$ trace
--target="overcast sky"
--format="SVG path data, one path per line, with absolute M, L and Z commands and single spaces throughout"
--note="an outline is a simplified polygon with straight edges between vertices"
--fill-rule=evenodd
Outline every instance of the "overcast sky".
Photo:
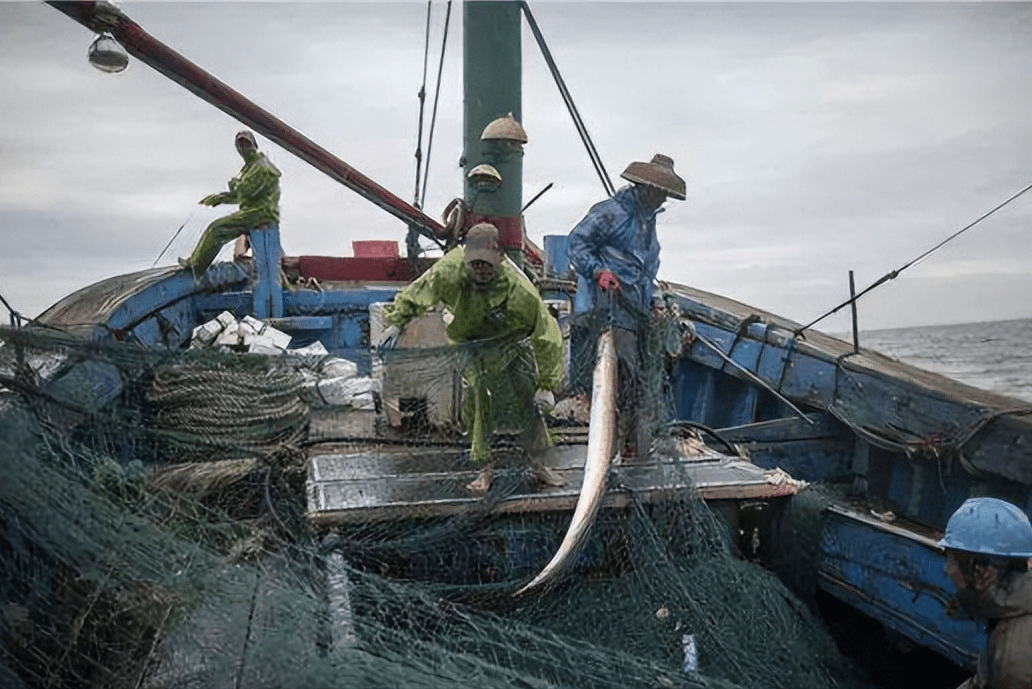
M 659 219 L 663 278 L 719 293 L 805 323 L 848 297 L 848 270 L 861 288 L 917 256 L 1032 182 L 1032 5 L 1025 3 L 538 3 L 531 7 L 613 179 L 629 162 L 665 152 L 688 181 L 688 201 L 671 201 Z M 187 225 L 160 265 L 187 254 L 206 223 L 219 213 L 196 205 L 240 169 L 231 139 L 241 125 L 135 60 L 119 76 L 99 73 L 84 58 L 93 36 L 85 29 L 42 3 L 0 2 L 0 293 L 25 315 L 35 315 L 67 293 L 108 276 L 150 267 L 180 225 Z M 199 3 L 122 1 L 120 8 L 154 35 L 395 193 L 410 201 L 414 182 L 419 89 L 422 81 L 426 2 Z M 1032 191 L 859 302 L 862 329 L 1032 317 Z M 551 181 L 555 185 L 526 214 L 531 239 L 567 232 L 604 194 L 529 32 L 524 30 L 525 201 Z M 351 255 L 352 239 L 404 238 L 404 225 L 259 136 L 259 143 L 283 172 L 281 234 L 287 254 Z M 461 4 L 455 3 L 430 170 L 427 212 L 436 216 L 461 189 Z M 445 2 L 433 3 L 430 95 L 444 21 Z M 833 332 L 849 328 L 845 312 L 818 327 Z

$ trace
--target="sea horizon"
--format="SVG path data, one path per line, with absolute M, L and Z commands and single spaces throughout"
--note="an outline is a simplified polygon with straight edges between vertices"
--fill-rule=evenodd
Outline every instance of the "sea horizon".
M 1032 329 L 1032 318 L 982 321 L 967 323 L 880 329 L 859 331 L 860 348 L 876 351 L 922 369 L 941 374 L 964 383 L 1027 401 L 1032 403 L 1032 348 L 1028 343 L 1028 335 Z M 852 333 L 833 335 L 847 341 L 852 341 Z

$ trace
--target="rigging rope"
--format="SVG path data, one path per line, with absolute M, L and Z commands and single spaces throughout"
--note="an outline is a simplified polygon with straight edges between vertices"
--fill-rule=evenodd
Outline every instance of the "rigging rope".
M 1032 189 L 1032 183 L 1025 187 L 978 218 L 902 266 L 884 275 L 866 288 L 809 323 L 794 331 L 795 335 L 799 336 L 806 330 L 848 305 L 857 301 L 862 296 L 884 283 L 897 277 L 905 270 L 928 256 L 946 244 L 981 222 Z
M 156 266 L 158 262 L 165 254 L 193 216 L 193 211 L 188 218 L 174 233 L 152 264 L 152 268 Z
M 615 188 L 590 137 L 554 60 L 546 44 L 543 36 L 532 14 L 527 2 L 521 0 L 520 5 L 558 88 L 565 104 L 572 118 L 594 168 L 600 179 L 607 194 L 611 197 L 615 192 Z
M 419 105 L 417 144 L 415 153 L 416 163 L 416 170 L 413 202 L 416 207 L 420 208 L 420 195 L 419 197 L 422 156 L 422 143 L 424 116 L 426 78 L 427 74 L 432 0 L 428 0 L 424 49 L 423 77 L 421 87 L 418 93 Z
M 278 366 L 263 367 L 247 359 L 236 360 L 230 358 L 223 360 L 186 362 L 157 368 L 147 398 L 156 406 L 156 425 L 167 433 L 169 442 L 177 445 L 180 456 L 204 462 L 238 452 L 271 455 L 287 452 L 299 445 L 305 434 L 308 407 L 299 394 L 304 384 L 301 375 L 290 368 Z
M 8 301 L 0 293 L 0 303 L 9 311 L 11 327 L 19 327 L 24 319 L 26 318 L 12 307 Z
M 440 56 L 435 94 L 428 140 L 426 162 L 424 166 L 424 174 L 422 194 L 418 205 L 422 206 L 425 201 L 427 184 L 429 176 L 428 172 L 437 115 L 444 62 L 449 32 L 450 18 L 452 7 L 452 0 L 448 0 L 445 22 L 443 33 L 442 46 Z

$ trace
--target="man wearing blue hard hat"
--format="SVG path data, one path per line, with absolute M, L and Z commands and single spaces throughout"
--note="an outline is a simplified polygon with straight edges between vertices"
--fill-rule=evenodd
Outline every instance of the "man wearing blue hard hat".
M 945 572 L 958 589 L 950 608 L 986 622 L 989 638 L 985 652 L 979 661 L 977 674 L 962 685 L 962 689 L 1015 689 L 1032 687 L 1032 573 L 1029 568 L 1032 555 L 1032 526 L 1024 512 L 1013 504 L 994 498 L 974 498 L 966 501 L 951 517 L 939 545 L 947 550 Z

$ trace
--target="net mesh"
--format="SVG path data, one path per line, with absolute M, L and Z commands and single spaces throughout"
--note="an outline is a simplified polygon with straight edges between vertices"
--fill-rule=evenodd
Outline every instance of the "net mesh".
M 334 425 L 339 448 L 393 452 L 412 462 L 425 462 L 430 444 L 459 464 L 468 462 L 458 391 L 470 385 L 469 367 L 486 353 L 482 347 L 437 348 L 385 362 L 409 377 L 402 395 L 385 383 L 370 410 L 359 392 L 349 406 L 326 405 L 327 390 L 311 380 L 325 363 L 211 350 L 142 351 L 127 345 L 84 343 L 51 331 L 0 330 L 0 451 L 5 467 L 0 492 L 0 681 L 3 687 L 614 687 L 805 687 L 860 686 L 809 606 L 766 569 L 739 557 L 725 520 L 688 490 L 675 491 L 662 503 L 644 503 L 628 492 L 622 507 L 602 510 L 577 561 L 577 571 L 555 587 L 517 597 L 511 594 L 555 552 L 569 516 L 494 509 L 522 485 L 520 470 L 501 471 L 492 492 L 447 516 L 368 520 L 328 528 L 306 518 L 306 458 L 319 433 L 316 418 L 330 412 L 360 419 L 347 429 Z M 501 394 L 492 377 L 526 374 L 524 343 L 505 343 L 505 365 L 474 381 L 492 394 L 495 452 L 517 447 L 523 391 Z M 552 421 L 553 442 L 573 442 L 577 423 Z M 662 411 L 662 368 L 643 374 Z M 574 399 L 576 374 L 564 396 Z
M 614 303 L 576 315 L 571 324 L 570 384 L 573 391 L 585 394 L 591 391 L 596 352 L 595 347 L 602 330 L 613 327 L 618 363 L 619 389 L 617 407 L 622 413 L 633 409 L 635 413 L 619 420 L 619 440 L 634 445 L 636 451 L 647 452 L 649 444 L 669 436 L 669 422 L 675 418 L 669 373 L 674 358 L 682 351 L 683 337 L 675 303 L 671 303 L 650 312 L 624 307 L 617 318 Z

